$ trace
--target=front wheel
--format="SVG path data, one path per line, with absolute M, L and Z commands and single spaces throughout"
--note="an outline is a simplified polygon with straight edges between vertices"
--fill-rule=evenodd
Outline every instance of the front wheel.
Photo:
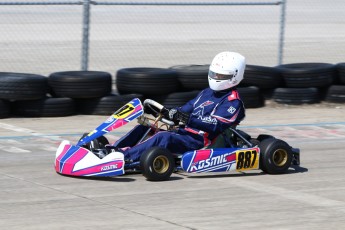
M 170 177 L 174 169 L 175 165 L 173 155 L 166 149 L 158 147 L 153 147 L 146 151 L 141 155 L 140 162 L 140 166 L 142 170 L 143 175 L 149 180 L 152 181 L 161 181 L 168 180 Z
M 93 140 L 88 143 L 87 143 L 82 147 L 84 147 L 92 151 L 92 150 L 97 149 L 101 149 L 105 148 L 105 145 L 109 144 L 109 142 L 106 137 L 102 136 L 99 137 Z M 80 139 L 79 140 L 79 141 L 84 138 L 84 137 L 88 135 L 88 133 L 84 133 Z
M 291 148 L 287 143 L 281 140 L 273 138 L 269 138 L 264 140 L 259 144 L 260 152 L 260 169 L 267 173 L 272 174 L 280 174 L 286 172 L 291 165 L 293 153 L 292 153 Z

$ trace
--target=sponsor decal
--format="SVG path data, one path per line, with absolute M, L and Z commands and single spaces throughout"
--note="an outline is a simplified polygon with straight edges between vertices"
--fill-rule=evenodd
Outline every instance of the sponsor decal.
M 212 118 L 211 116 L 204 117 L 200 115 L 198 118 L 200 120 L 204 123 L 206 123 L 215 125 L 217 124 L 217 120 L 216 118 Z
M 101 171 L 105 171 L 115 169 L 119 168 L 118 167 L 118 165 L 116 164 L 112 164 L 114 165 L 107 165 L 102 167 L 101 170 Z
M 231 105 L 227 111 L 231 114 L 234 114 L 236 112 L 236 108 L 235 108 L 232 106 Z
M 215 166 L 216 166 L 228 163 L 231 161 L 230 157 L 231 153 L 226 153 L 224 154 L 206 159 L 193 163 L 190 170 L 191 172 L 200 170 Z
M 207 101 L 202 103 L 194 109 L 192 114 L 199 117 L 197 119 L 202 121 L 204 123 L 216 125 L 217 123 L 217 119 L 213 118 L 210 116 L 204 116 L 204 111 L 205 107 L 211 105 L 215 103 L 212 101 L 207 100 Z

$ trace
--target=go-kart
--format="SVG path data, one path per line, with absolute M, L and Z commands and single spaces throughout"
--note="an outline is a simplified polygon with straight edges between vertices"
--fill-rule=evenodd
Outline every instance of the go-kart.
M 62 141 L 56 152 L 55 167 L 56 172 L 63 175 L 74 176 L 92 176 L 111 177 L 125 174 L 128 171 L 136 171 L 140 170 L 145 177 L 149 180 L 156 181 L 168 180 L 174 171 L 182 170 L 188 173 L 217 172 L 238 171 L 255 170 L 260 169 L 265 172 L 271 174 L 278 174 L 286 172 L 291 165 L 300 165 L 300 149 L 290 147 L 285 141 L 276 138 L 270 135 L 262 134 L 255 138 L 253 138 L 248 134 L 234 127 L 229 128 L 212 141 L 210 145 L 203 148 L 183 153 L 172 153 L 167 149 L 156 147 L 148 149 L 142 153 L 139 161 L 135 162 L 129 160 L 125 160 L 123 153 L 112 146 L 104 135 L 105 134 L 126 124 L 136 119 L 139 124 L 149 127 L 147 132 L 140 139 L 137 144 L 142 142 L 155 133 L 164 130 L 170 131 L 176 129 L 175 122 L 167 119 L 163 115 L 164 106 L 150 99 L 146 99 L 142 104 L 140 100 L 135 98 L 115 112 L 102 124 L 90 133 L 84 134 L 78 142 L 74 146 L 67 140 Z M 150 114 L 144 113 L 144 108 L 150 109 Z

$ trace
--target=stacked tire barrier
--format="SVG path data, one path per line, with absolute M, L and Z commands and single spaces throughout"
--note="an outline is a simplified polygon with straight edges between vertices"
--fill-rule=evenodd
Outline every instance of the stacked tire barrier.
M 299 63 L 295 64 L 290 64 L 282 65 L 278 67 L 283 78 L 285 82 L 285 88 L 279 88 L 275 89 L 273 97 L 277 102 L 289 104 L 317 103 L 325 98 L 321 93 L 329 88 L 336 80 L 336 69 L 334 65 L 326 63 Z
M 56 117 L 73 115 L 77 114 L 108 115 L 112 113 L 122 106 L 126 102 L 135 97 L 141 98 L 143 95 L 118 95 L 112 94 L 112 77 L 110 73 L 95 71 L 67 71 L 52 73 L 47 77 L 39 75 L 18 73 L 8 73 L 0 72 L 0 118 L 5 118 L 10 116 L 29 117 Z
M 209 65 L 179 65 L 168 68 L 127 68 L 118 70 L 115 74 L 116 80 L 114 84 L 110 73 L 98 71 L 74 71 L 56 72 L 46 76 L 34 74 L 0 72 L 0 118 L 16 116 L 23 117 L 58 117 L 78 114 L 97 115 L 109 115 L 133 98 L 137 97 L 141 99 L 151 98 L 170 108 L 182 105 L 196 96 L 200 91 L 208 86 L 207 78 Z M 297 63 L 270 67 L 247 64 L 243 82 L 237 87 L 246 108 L 257 108 L 265 106 L 265 100 L 272 100 L 277 103 L 294 105 L 318 103 L 324 101 L 334 103 L 345 103 L 345 63 L 332 64 L 326 63 Z M 116 87 L 118 92 L 114 94 L 111 90 Z

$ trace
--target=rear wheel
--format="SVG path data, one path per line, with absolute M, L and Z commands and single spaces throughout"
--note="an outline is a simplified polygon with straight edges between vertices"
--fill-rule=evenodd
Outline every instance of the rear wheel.
M 287 143 L 281 140 L 273 138 L 269 138 L 264 140 L 259 144 L 260 152 L 260 169 L 267 173 L 272 174 L 278 174 L 286 172 L 290 166 L 292 161 L 292 157 L 293 153 L 292 153 L 291 148 Z
M 142 170 L 143 175 L 149 180 L 152 181 L 161 181 L 168 180 L 170 177 L 174 169 L 175 165 L 174 159 L 172 154 L 166 149 L 158 147 L 154 147 L 142 153 L 140 160 L 140 166 Z

